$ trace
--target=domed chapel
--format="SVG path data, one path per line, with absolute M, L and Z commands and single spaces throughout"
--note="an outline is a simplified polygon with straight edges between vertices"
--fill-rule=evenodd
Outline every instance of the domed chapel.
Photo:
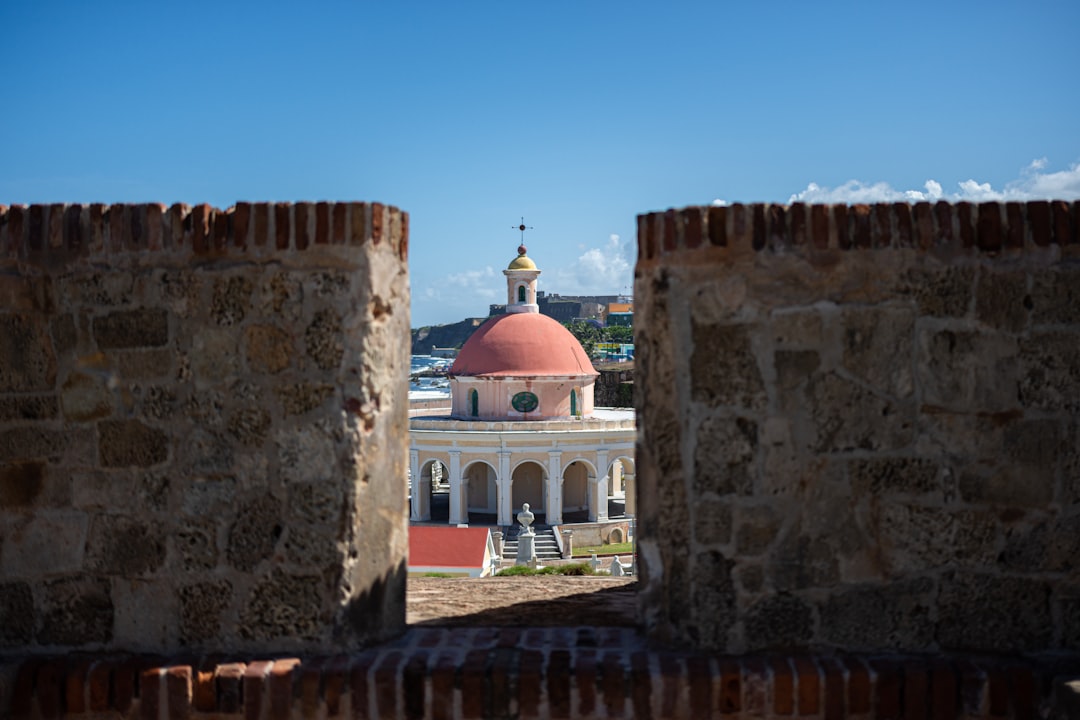
M 506 313 L 488 319 L 464 344 L 450 369 L 451 408 L 449 417 L 413 417 L 410 421 L 411 520 L 430 521 L 433 478 L 449 480 L 449 524 L 466 524 L 472 516 L 494 516 L 495 525 L 508 526 L 525 502 L 541 521 L 551 525 L 563 524 L 567 515 L 594 522 L 608 519 L 608 501 L 617 487 L 625 497 L 627 516 L 633 513 L 634 410 L 594 408 L 593 386 L 598 374 L 577 339 L 561 323 L 539 312 L 536 287 L 540 271 L 522 244 L 505 271 L 507 294 Z

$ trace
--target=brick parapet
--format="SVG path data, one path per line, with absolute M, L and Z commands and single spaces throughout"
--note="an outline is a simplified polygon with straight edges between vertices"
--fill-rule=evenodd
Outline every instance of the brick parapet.
M 107 713 L 133 718 L 205 718 L 235 716 L 266 718 L 694 717 L 757 718 L 761 717 L 840 718 L 1038 718 L 1076 701 L 1066 690 L 1080 673 L 1080 657 L 988 657 L 949 655 L 729 655 L 649 649 L 633 629 L 581 627 L 539 628 L 413 628 L 398 640 L 362 652 L 328 657 L 264 657 L 227 662 L 213 658 L 165 659 L 145 656 L 99 656 L 37 657 L 0 664 L 0 715 L 15 718 L 74 717 Z
M 334 247 L 389 243 L 403 261 L 408 255 L 408 214 L 393 206 L 379 203 L 351 202 L 250 203 L 240 202 L 224 210 L 201 204 L 193 207 L 185 204 L 47 204 L 0 206 L 0 268 L 10 264 L 55 267 L 67 264 L 108 262 L 111 266 L 159 264 L 165 259 L 184 264 L 215 259 L 258 259 L 289 251 L 335 253 Z
M 735 204 L 724 206 L 694 206 L 638 215 L 638 262 L 646 263 L 685 252 L 715 249 L 764 251 L 901 249 L 908 248 L 928 252 L 975 252 L 985 254 L 1011 254 L 1056 246 L 1074 252 L 1080 244 L 1080 202 L 1038 200 L 1023 202 L 939 202 L 855 204 Z

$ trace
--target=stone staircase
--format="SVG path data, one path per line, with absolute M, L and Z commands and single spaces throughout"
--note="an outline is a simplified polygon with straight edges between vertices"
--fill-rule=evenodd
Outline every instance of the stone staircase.
M 562 559 L 552 527 L 542 524 L 534 524 L 533 528 L 536 534 L 534 544 L 538 560 L 542 562 L 546 560 Z M 518 543 L 517 537 L 521 525 L 516 525 L 511 528 L 503 528 L 504 535 L 502 559 L 511 563 L 516 559 Z

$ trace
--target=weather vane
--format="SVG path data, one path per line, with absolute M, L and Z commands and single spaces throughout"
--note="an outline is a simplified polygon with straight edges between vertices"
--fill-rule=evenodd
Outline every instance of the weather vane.
M 533 229 L 531 226 L 525 226 L 523 215 L 521 218 L 521 223 L 513 229 L 518 229 L 521 233 L 521 242 L 524 246 L 524 233 L 526 230 Z

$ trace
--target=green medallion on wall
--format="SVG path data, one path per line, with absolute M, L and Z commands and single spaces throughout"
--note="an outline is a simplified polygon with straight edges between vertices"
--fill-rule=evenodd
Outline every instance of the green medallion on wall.
M 524 391 L 514 395 L 511 401 L 512 407 L 519 412 L 526 413 L 536 409 L 539 403 L 538 397 L 533 392 Z

